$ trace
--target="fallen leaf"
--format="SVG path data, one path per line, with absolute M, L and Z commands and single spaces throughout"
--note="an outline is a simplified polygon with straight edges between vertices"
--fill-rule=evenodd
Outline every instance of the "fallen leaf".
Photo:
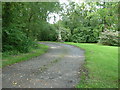
M 13 81 L 13 83 L 12 81 L 13 85 L 17 85 L 17 82 Z

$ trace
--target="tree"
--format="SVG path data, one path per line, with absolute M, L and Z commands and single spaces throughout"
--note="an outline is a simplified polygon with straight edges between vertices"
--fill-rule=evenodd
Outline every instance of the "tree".
M 3 8 L 2 12 L 3 24 L 3 32 L 2 36 L 3 40 L 3 51 L 10 50 L 17 50 L 21 52 L 28 52 L 29 48 L 33 46 L 33 42 L 37 39 L 38 39 L 44 36 L 44 32 L 42 31 L 49 30 L 50 25 L 47 22 L 48 13 L 52 12 L 56 12 L 58 10 L 57 7 L 59 7 L 59 3 L 55 2 L 47 3 L 49 2 L 35 2 L 31 3 L 27 2 L 4 2 L 3 4 L 2 2 Z M 30 45 L 25 45 L 28 43 Z M 20 44 L 21 45 L 21 49 L 18 48 L 20 48 Z M 27 48 L 26 49 L 22 48 L 23 47 Z

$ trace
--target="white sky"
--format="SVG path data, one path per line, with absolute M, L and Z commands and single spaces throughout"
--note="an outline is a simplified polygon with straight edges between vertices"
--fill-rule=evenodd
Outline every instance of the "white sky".
M 62 17 L 55 13 L 51 13 L 48 15 L 49 19 L 50 20 L 46 20 L 51 24 L 53 24 L 57 22 L 62 19 Z M 67 0 L 59 0 L 60 4 L 64 4 L 68 5 L 69 3 L 69 1 Z M 84 0 L 71 0 L 76 3 L 80 3 L 84 2 Z M 55 15 L 56 19 L 54 21 L 54 17 Z M 64 8 L 65 10 L 65 7 Z
M 47 21 L 51 24 L 53 24 L 60 20 L 61 18 L 58 14 L 54 13 L 49 14 L 48 17 L 51 18 Z M 54 21 L 54 15 L 56 17 Z
M 61 18 L 58 14 L 54 13 L 50 13 L 48 16 L 49 18 L 48 22 L 51 24 L 53 24 L 59 21 L 62 17 Z M 59 0 L 60 4 L 64 4 L 65 3 L 67 5 L 70 3 L 66 0 Z M 54 15 L 56 18 L 57 19 L 54 19 Z

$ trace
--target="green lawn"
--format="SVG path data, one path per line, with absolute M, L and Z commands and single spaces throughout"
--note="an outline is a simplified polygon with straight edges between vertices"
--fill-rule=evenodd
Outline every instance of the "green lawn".
M 40 44 L 39 43 L 39 47 L 36 49 L 32 49 L 31 52 L 27 53 L 24 53 L 16 55 L 6 55 L 8 56 L 4 55 L 2 57 L 2 67 L 16 63 L 23 61 L 28 60 L 32 58 L 40 55 L 44 53 L 48 50 L 48 46 Z
M 87 74 L 88 78 L 84 78 L 86 74 L 84 73 L 82 74 L 82 78 L 81 82 L 77 85 L 77 88 L 117 88 L 118 86 L 118 47 L 110 46 L 105 46 L 96 44 L 80 43 L 76 43 L 66 42 L 66 44 L 69 44 L 77 46 L 85 50 L 85 54 L 86 60 L 85 58 L 85 63 L 84 67 L 86 68 L 88 72 Z

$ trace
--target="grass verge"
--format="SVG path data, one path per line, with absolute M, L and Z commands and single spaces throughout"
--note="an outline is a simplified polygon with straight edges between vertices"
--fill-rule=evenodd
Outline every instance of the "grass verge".
M 68 44 L 76 46 L 81 48 L 85 50 L 85 54 L 86 60 L 85 58 L 85 63 L 84 67 L 87 69 L 88 73 L 88 78 L 85 78 L 86 76 L 85 72 L 83 73 L 82 74 L 81 80 L 82 79 L 78 85 L 75 87 L 80 88 L 118 88 L 118 47 L 111 46 L 107 46 L 95 44 L 81 43 L 76 43 L 66 42 L 66 44 Z
M 23 61 L 25 61 L 37 56 L 38 56 L 44 53 L 48 50 L 48 46 L 40 44 L 39 45 L 37 49 L 33 49 L 28 53 L 21 53 L 17 55 L 6 55 L 8 56 L 4 55 L 3 54 L 2 61 L 2 67 L 4 67 L 8 65 L 9 65 Z

